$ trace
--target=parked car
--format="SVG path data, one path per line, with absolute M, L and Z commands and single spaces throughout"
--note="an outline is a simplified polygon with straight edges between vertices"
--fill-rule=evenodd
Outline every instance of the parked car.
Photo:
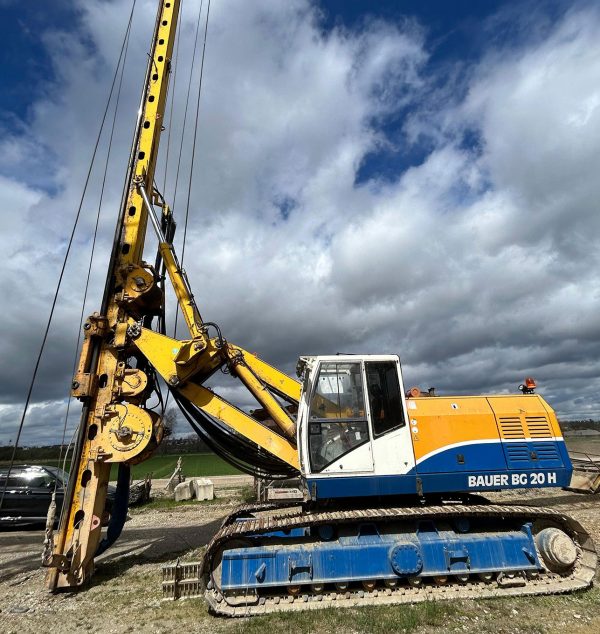
M 57 508 L 56 517 L 58 521 L 68 480 L 68 473 L 59 468 L 51 466 L 29 465 L 14 465 L 7 482 L 8 467 L 0 467 L 0 498 L 6 482 L 6 490 L 3 503 L 0 509 L 0 526 L 17 526 L 39 524 L 45 524 L 48 510 L 54 489 L 56 489 L 56 500 Z M 109 485 L 103 520 L 103 524 L 107 523 L 114 500 L 116 488 Z

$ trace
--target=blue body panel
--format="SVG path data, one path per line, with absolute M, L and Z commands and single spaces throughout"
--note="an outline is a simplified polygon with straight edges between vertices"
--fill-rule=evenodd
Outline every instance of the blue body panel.
M 433 473 L 464 472 L 496 471 L 506 469 L 506 461 L 501 441 L 491 443 L 473 443 L 447 449 L 428 458 L 417 465 L 418 474 Z M 457 458 L 460 455 L 462 459 L 460 463 Z
M 482 471 L 491 472 L 505 470 L 541 470 L 551 468 L 561 468 L 570 464 L 564 441 L 558 441 L 553 440 L 526 440 L 515 442 L 503 442 L 499 441 L 480 443 L 471 443 L 449 448 L 427 458 L 417 464 L 417 473 L 478 472 Z
M 424 474 L 420 476 L 423 494 L 462 492 L 477 492 L 506 489 L 552 487 L 565 487 L 569 485 L 572 471 L 564 468 L 560 469 L 532 470 L 531 469 L 509 474 L 506 470 L 473 474 L 455 473 Z M 320 478 L 307 478 L 307 485 L 312 499 L 324 499 L 417 494 L 416 478 L 414 474 L 399 476 L 392 475 L 380 476 L 353 476 Z M 469 485 L 469 477 L 475 478 L 473 486 Z
M 329 473 L 323 476 L 308 476 L 306 480 L 311 499 L 325 499 L 416 494 L 421 490 L 423 494 L 490 491 L 506 489 L 568 486 L 571 480 L 572 466 L 563 440 L 557 441 L 535 441 L 519 443 L 476 443 L 452 448 L 434 455 L 418 464 L 416 468 L 403 475 L 346 475 Z M 457 464 L 457 452 L 464 456 L 464 464 Z M 511 457 L 505 459 L 505 450 Z M 528 458 L 519 458 L 526 454 Z M 421 485 L 417 486 L 418 477 Z
M 530 524 L 524 524 L 519 528 L 500 535 L 496 532 L 460 533 L 446 526 L 441 531 L 430 521 L 422 523 L 414 533 L 379 534 L 372 524 L 356 525 L 356 534 L 339 538 L 330 542 L 289 540 L 269 545 L 269 539 L 255 547 L 230 549 L 223 554 L 221 588 L 227 591 L 235 591 L 292 585 L 336 583 L 380 579 L 458 575 L 495 572 L 536 571 L 541 568 L 536 552 Z

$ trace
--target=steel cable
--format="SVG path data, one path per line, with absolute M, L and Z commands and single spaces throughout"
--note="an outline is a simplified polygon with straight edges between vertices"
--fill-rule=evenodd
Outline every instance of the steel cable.
M 185 130 L 187 122 L 187 116 L 189 104 L 189 100 L 193 76 L 193 72 L 195 64 L 197 47 L 201 21 L 201 13 L 203 4 L 203 0 L 201 0 L 200 6 L 198 14 L 196 28 L 192 58 L 188 82 L 184 113 L 180 144 L 177 165 L 173 201 L 173 207 L 175 209 L 178 190 L 178 186 L 185 135 Z
M 192 187 L 197 135 L 200 103 L 205 55 L 206 50 L 207 32 L 210 9 L 210 0 L 208 0 L 204 34 L 203 48 L 201 60 L 201 64 L 195 116 L 194 134 L 192 146 L 192 152 L 187 195 L 186 209 L 184 225 L 184 230 L 182 243 L 181 262 L 181 267 L 183 267 L 185 252 L 187 232 L 191 193 Z
M 99 145 L 117 80 L 119 68 L 123 57 L 126 43 L 131 26 L 136 0 L 133 0 L 132 7 L 123 41 L 108 97 L 95 143 L 75 218 L 68 242 L 67 247 L 61 268 L 49 315 L 29 386 L 18 430 L 0 500 L 0 509 L 2 508 L 11 472 L 13 467 L 25 420 L 29 407 L 34 386 L 52 322 L 59 294 L 74 238 L 79 221 Z
M 124 73 L 127 57 L 131 27 L 131 21 L 128 25 L 125 36 L 126 41 L 121 65 L 121 57 L 116 68 L 121 67 L 119 82 L 116 95 L 114 111 L 109 138 L 101 188 L 98 205 L 92 242 L 88 267 L 82 302 L 77 340 L 74 355 L 72 374 L 74 376 L 76 371 L 79 355 L 79 349 L 87 299 L 96 244 L 102 205 L 103 201 L 108 169 L 112 147 L 122 87 Z M 68 398 L 60 450 L 59 457 L 59 464 L 60 464 L 64 447 L 69 414 L 72 400 Z M 133 0 L 132 15 L 135 8 L 136 0 Z M 61 520 L 64 508 L 64 506 L 61 510 Z M 63 489 L 65 488 L 65 484 L 63 480 Z

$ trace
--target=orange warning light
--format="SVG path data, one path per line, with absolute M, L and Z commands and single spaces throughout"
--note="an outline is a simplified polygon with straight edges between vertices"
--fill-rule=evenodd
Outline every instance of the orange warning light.
M 524 383 L 519 386 L 519 390 L 524 394 L 533 394 L 535 389 L 537 385 L 535 381 L 532 377 L 526 377 Z

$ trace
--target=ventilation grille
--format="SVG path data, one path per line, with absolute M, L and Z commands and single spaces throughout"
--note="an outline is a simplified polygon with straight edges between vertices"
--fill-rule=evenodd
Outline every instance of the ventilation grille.
M 499 422 L 502 438 L 510 440 L 515 440 L 528 438 L 535 439 L 541 439 L 552 438 L 552 433 L 549 422 L 546 416 L 529 416 L 525 417 L 525 425 L 521 418 L 517 416 L 511 417 L 500 417 Z
M 499 417 L 499 424 L 501 432 L 501 436 L 506 439 L 525 439 L 526 437 L 524 428 L 520 417 Z
M 540 467 L 547 468 L 563 467 L 563 463 L 557 443 L 553 441 L 552 430 L 548 418 L 543 416 L 510 416 L 498 418 L 498 423 L 503 443 L 503 448 L 509 469 L 519 469 Z
M 514 468 L 518 467 L 520 465 L 525 466 L 530 464 L 530 451 L 526 442 L 522 443 L 509 443 L 505 446 L 505 450 L 510 466 Z
M 532 450 L 536 452 L 538 462 L 560 461 L 560 456 L 555 442 L 533 442 L 531 444 Z
M 529 437 L 534 438 L 551 438 L 552 435 L 549 422 L 545 416 L 530 416 L 526 418 L 527 427 L 529 432 Z

